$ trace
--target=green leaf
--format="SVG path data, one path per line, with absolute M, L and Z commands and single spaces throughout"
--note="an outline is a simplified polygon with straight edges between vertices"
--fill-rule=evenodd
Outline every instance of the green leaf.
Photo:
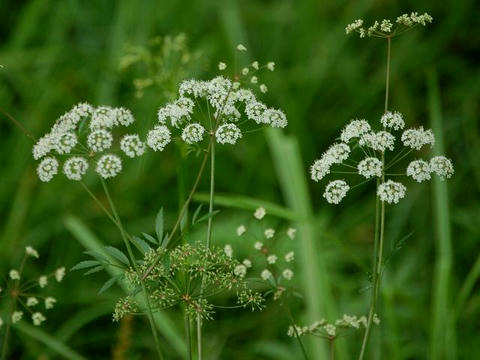
M 101 264 L 101 262 L 96 260 L 84 260 L 86 261 L 81 261 L 71 268 L 70 271 L 72 271 L 84 269 L 96 266 L 100 264 Z
M 155 224 L 155 231 L 157 236 L 158 242 L 159 243 L 162 241 L 164 226 L 163 207 L 162 209 L 161 207 L 156 217 Z
M 152 250 L 152 249 L 148 243 L 139 237 L 133 236 L 132 238 L 132 242 L 134 243 L 137 248 L 142 250 L 142 253 L 145 253 Z
M 94 251 L 84 251 L 84 253 L 93 257 L 99 261 L 100 262 L 109 262 L 107 258 L 103 255 L 98 252 Z
M 195 211 L 192 218 L 192 225 L 194 225 L 196 221 L 196 220 L 198 217 L 203 206 L 203 204 L 200 204 Z
M 202 222 L 212 217 L 212 218 L 220 212 L 220 210 L 215 210 L 211 213 L 208 213 L 199 218 L 194 224 L 197 224 Z
M 90 274 L 98 272 L 104 269 L 105 267 L 102 265 L 96 267 L 91 269 L 83 274 L 85 276 L 90 275 Z
M 129 261 L 126 255 L 120 250 L 112 246 L 105 246 L 105 249 L 110 255 L 118 260 L 124 264 L 128 266 L 130 265 Z
M 161 246 L 164 250 L 168 245 L 169 241 L 169 233 L 166 233 L 163 240 L 161 244 Z
M 142 234 L 145 238 L 147 240 L 153 243 L 154 244 L 158 245 L 159 244 L 157 240 L 158 239 L 156 239 L 152 236 L 146 233 L 142 233 Z
M 117 281 L 118 277 L 119 276 L 114 276 L 105 282 L 104 284 L 100 289 L 97 294 L 98 295 L 100 295 L 111 287 L 112 287 L 115 282 Z

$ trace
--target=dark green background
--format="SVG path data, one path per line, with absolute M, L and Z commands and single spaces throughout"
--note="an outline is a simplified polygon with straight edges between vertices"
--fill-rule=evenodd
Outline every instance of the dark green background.
M 190 52 L 199 55 L 184 71 L 189 76 L 208 77 L 215 74 L 218 61 L 230 62 L 235 44 L 242 42 L 249 50 L 245 60 L 276 61 L 277 70 L 263 78 L 270 90 L 264 101 L 285 111 L 290 123 L 281 136 L 278 132 L 248 136 L 238 146 L 218 153 L 217 191 L 271 201 L 305 214 L 313 203 L 314 234 L 301 234 L 295 244 L 301 255 L 297 259 L 298 284 L 308 296 L 305 302 L 292 302 L 299 322 L 314 322 L 307 314 L 318 314 L 333 320 L 345 313 L 363 314 L 367 312 L 368 294 L 359 290 L 367 284 L 366 273 L 370 267 L 374 214 L 373 188 L 365 187 L 352 193 L 340 207 L 329 206 L 321 197 L 324 185 L 305 180 L 309 165 L 326 149 L 349 119 L 362 116 L 375 122 L 383 112 L 385 60 L 385 41 L 346 36 L 344 26 L 358 17 L 368 22 L 412 11 L 429 12 L 434 19 L 433 25 L 412 31 L 392 42 L 391 108 L 403 112 L 408 125 L 430 127 L 432 119 L 443 125 L 444 152 L 454 160 L 455 177 L 441 185 L 408 183 L 408 197 L 397 206 L 387 206 L 387 250 L 397 239 L 414 232 L 390 264 L 383 279 L 381 332 L 376 328 L 373 342 L 383 345 L 369 357 L 379 359 L 473 359 L 480 356 L 480 300 L 478 281 L 480 273 L 480 193 L 479 82 L 480 8 L 475 0 L 421 1 L 210 1 L 30 1 L 2 0 L 0 9 L 0 108 L 19 120 L 37 138 L 47 131 L 56 118 L 78 101 L 128 107 L 133 111 L 141 131 L 153 125 L 157 109 L 165 100 L 163 89 L 151 88 L 141 100 L 135 97 L 131 79 L 144 73 L 140 66 L 123 73 L 117 67 L 127 45 L 146 45 L 152 37 L 186 33 Z M 41 184 L 35 174 L 35 162 L 31 156 L 32 142 L 2 114 L 0 125 L 0 271 L 4 274 L 19 263 L 25 245 L 30 244 L 39 249 L 42 258 L 29 271 L 34 275 L 63 264 L 70 267 L 83 258 L 84 249 L 71 227 L 80 222 L 106 244 L 121 245 L 117 233 L 79 186 L 60 177 L 48 184 Z M 122 216 L 132 232 L 152 231 L 155 213 L 164 205 L 167 223 L 172 225 L 183 188 L 189 189 L 199 161 L 193 155 L 179 168 L 180 157 L 171 145 L 165 153 L 146 156 L 144 161 L 127 164 L 124 174 L 110 183 Z M 118 287 L 97 298 L 96 291 L 107 278 L 104 274 L 88 278 L 72 272 L 54 292 L 59 304 L 41 329 L 55 335 L 88 359 L 109 358 L 117 340 L 118 325 L 111 322 L 110 309 L 121 291 Z M 247 311 L 219 312 L 217 322 L 206 325 L 206 359 L 296 359 L 301 355 L 295 342 L 285 336 L 288 322 L 274 302 L 265 312 L 252 314 Z M 11 345 L 13 358 L 55 358 L 54 352 L 16 328 Z M 217 218 L 216 243 L 231 242 L 245 251 L 252 245 L 237 243 L 232 231 L 249 213 L 225 208 Z M 134 318 L 129 357 L 150 358 L 152 344 L 146 321 Z M 338 344 L 338 359 L 354 359 L 359 348 L 360 334 L 353 334 Z M 276 160 L 283 150 L 304 169 L 282 168 L 293 163 Z M 163 339 L 171 359 L 181 358 L 169 341 Z M 170 313 L 175 327 L 183 333 L 180 313 Z M 87 181 L 100 196 L 99 184 L 92 175 Z M 305 254 L 307 236 L 315 246 L 313 253 Z M 305 183 L 310 195 L 306 197 L 300 186 Z M 200 185 L 201 192 L 208 190 L 206 181 Z M 179 172 L 185 184 L 178 187 Z M 309 270 L 316 276 L 307 280 Z M 312 289 L 312 281 L 321 284 Z

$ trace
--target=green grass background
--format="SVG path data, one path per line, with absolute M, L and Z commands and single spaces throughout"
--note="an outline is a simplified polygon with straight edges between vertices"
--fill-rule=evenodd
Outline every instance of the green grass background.
M 222 212 L 215 218 L 214 243 L 232 243 L 243 255 L 253 246 L 234 237 L 234 228 L 249 217 L 249 211 L 265 201 L 278 205 L 284 226 L 297 221 L 299 236 L 295 242 L 297 283 L 305 298 L 291 303 L 298 321 L 305 324 L 323 316 L 333 320 L 345 313 L 366 314 L 369 294 L 362 291 L 370 268 L 374 214 L 373 188 L 365 187 L 351 193 L 340 207 L 329 206 L 321 197 L 324 185 L 311 182 L 307 177 L 308 166 L 327 147 L 349 119 L 360 116 L 376 121 L 383 112 L 385 42 L 345 35 L 344 25 L 359 17 L 368 21 L 413 11 L 430 12 L 435 23 L 394 40 L 392 49 L 391 108 L 401 111 L 409 125 L 433 127 L 438 141 L 435 151 L 447 154 L 454 162 L 456 173 L 450 181 L 421 184 L 408 183 L 408 196 L 397 206 L 387 206 L 387 254 L 395 241 L 413 232 L 399 253 L 391 261 L 382 281 L 382 327 L 374 330 L 370 359 L 474 359 L 480 357 L 480 229 L 479 44 L 479 3 L 473 0 L 419 1 L 255 1 L 251 0 L 153 1 L 3 0 L 0 6 L 0 106 L 39 138 L 57 117 L 79 101 L 128 107 L 133 111 L 142 132 L 155 122 L 156 109 L 165 101 L 164 89 L 153 88 L 138 100 L 131 81 L 145 72 L 141 67 L 121 72 L 118 65 L 127 45 L 145 45 L 155 36 L 186 34 L 193 61 L 179 74 L 176 64 L 165 64 L 172 77 L 165 86 L 171 90 L 173 81 L 184 76 L 208 77 L 215 73 L 217 61 L 231 61 L 234 46 L 241 41 L 250 50 L 243 60 L 276 61 L 277 70 L 263 78 L 270 90 L 264 100 L 285 110 L 290 123 L 286 130 L 251 134 L 235 147 L 218 152 L 217 185 Z M 60 177 L 45 185 L 36 178 L 30 139 L 0 114 L 0 270 L 3 277 L 19 262 L 26 244 L 39 249 L 42 258 L 27 270 L 33 275 L 63 265 L 70 267 L 85 257 L 81 252 L 106 244 L 122 246 L 118 233 L 79 186 Z M 103 272 L 88 278 L 72 272 L 54 292 L 59 304 L 40 329 L 23 322 L 13 330 L 11 359 L 107 359 L 119 343 L 119 325 L 111 322 L 111 307 L 123 291 L 119 286 L 98 297 L 96 291 L 108 277 Z M 131 232 L 153 231 L 155 214 L 164 205 L 167 224 L 172 225 L 181 200 L 192 182 L 199 160 L 192 156 L 185 158 L 171 146 L 164 153 L 145 156 L 144 161 L 127 163 L 122 176 L 110 182 L 120 213 Z M 264 312 L 219 311 L 216 322 L 206 324 L 206 359 L 296 359 L 301 357 L 297 344 L 286 336 L 288 320 L 274 302 Z M 184 356 L 183 322 L 179 311 L 162 313 L 158 322 L 168 360 Z M 145 319 L 137 318 L 120 328 L 130 341 L 127 359 L 153 359 L 153 344 Z M 354 333 L 338 342 L 337 359 L 355 359 L 362 337 Z M 325 359 L 325 347 L 315 338 L 307 344 L 313 359 Z M 86 182 L 101 196 L 101 186 L 91 175 Z M 209 184 L 204 178 L 199 191 L 205 193 Z

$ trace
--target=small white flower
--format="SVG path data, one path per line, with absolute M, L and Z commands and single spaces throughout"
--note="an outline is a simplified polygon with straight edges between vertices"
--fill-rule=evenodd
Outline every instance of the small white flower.
M 405 124 L 402 114 L 396 111 L 394 112 L 387 111 L 381 118 L 381 124 L 386 128 L 390 128 L 394 130 L 399 130 L 404 128 Z
M 121 124 L 119 125 L 128 126 L 134 122 L 135 120 L 132 114 L 128 109 L 121 107 L 122 108 L 118 108 L 114 109 L 115 122 Z
M 251 268 L 252 266 L 252 262 L 248 259 L 244 259 L 242 263 L 248 268 Z
M 254 217 L 259 220 L 264 219 L 262 218 L 266 215 L 266 211 L 264 207 L 260 207 L 256 209 L 254 213 Z
M 387 33 L 390 33 L 393 25 L 390 20 L 386 19 L 385 19 L 381 22 L 380 26 L 380 30 Z
M 297 229 L 291 227 L 289 228 L 288 228 L 287 232 L 287 236 L 291 239 L 293 240 L 294 239 L 296 235 Z
M 415 180 L 420 183 L 424 181 L 432 179 L 431 178 L 431 172 L 430 165 L 426 161 L 420 160 L 413 160 L 408 166 L 406 172 L 407 176 L 411 177 Z
M 13 269 L 9 271 L 9 277 L 13 280 L 20 280 L 20 275 L 18 271 Z
M 248 49 L 242 44 L 238 44 L 236 48 L 238 51 L 245 51 Z
M 360 28 L 363 24 L 363 20 L 361 19 L 357 19 L 352 23 L 347 25 L 345 31 L 346 29 L 346 34 L 348 34 L 354 31 L 355 31 Z
M 264 115 L 264 113 L 267 109 L 266 105 L 260 102 L 255 101 L 251 101 L 246 104 L 245 113 L 246 113 L 248 118 L 255 121 L 258 124 L 262 124 L 266 120 L 263 115 Z
M 51 297 L 47 297 L 44 302 L 45 303 L 45 307 L 48 311 L 48 309 L 52 309 L 57 301 L 55 298 Z
M 377 314 L 375 313 L 373 317 L 373 323 L 377 325 L 381 324 L 380 323 L 380 320 Z
M 247 267 L 241 263 L 234 268 L 234 273 L 235 275 L 241 277 L 239 278 L 244 278 L 246 274 L 247 270 Z
M 221 144 L 235 144 L 242 136 L 242 134 L 240 130 L 236 125 L 231 123 L 227 123 L 220 126 L 218 128 L 215 135 L 216 137 L 217 142 Z
M 429 144 L 433 147 L 435 140 L 434 135 L 431 129 L 425 130 L 421 126 L 417 129 L 414 128 L 405 130 L 402 135 L 401 139 L 404 145 L 411 148 L 416 150 L 420 150 L 423 146 Z
M 98 153 L 108 149 L 112 146 L 113 142 L 113 138 L 112 133 L 104 129 L 100 129 L 92 132 L 88 135 L 87 140 L 87 144 L 89 148 Z
M 31 307 L 35 306 L 39 303 L 37 299 L 38 298 L 32 297 L 28 297 L 26 303 L 27 307 Z
M 323 156 L 322 157 L 321 159 L 317 159 L 310 168 L 311 179 L 317 182 L 321 180 L 323 178 L 330 173 L 330 168 L 332 164 L 328 158 Z
M 122 161 L 117 155 L 108 154 L 103 156 L 97 161 L 96 171 L 100 176 L 106 179 L 111 178 L 117 176 L 121 172 L 122 168 Z
M 324 328 L 326 332 L 329 336 L 335 336 L 336 334 L 336 328 L 335 326 L 331 324 L 328 324 L 324 326 Z
M 275 264 L 278 258 L 276 257 L 278 256 L 271 254 L 273 255 L 269 255 L 266 259 L 267 263 L 270 264 Z
M 366 146 L 378 151 L 384 152 L 387 148 L 393 152 L 394 148 L 395 137 L 387 131 L 381 131 L 375 132 L 365 134 L 360 138 L 359 142 L 360 146 Z
M 224 62 L 220 62 L 218 65 L 218 69 L 221 71 L 225 70 L 227 67 L 227 66 Z
M 345 197 L 347 193 L 350 188 L 348 184 L 343 180 L 334 180 L 328 184 L 323 195 L 323 196 L 327 201 L 328 203 L 333 204 L 338 204 Z
M 259 69 L 259 65 L 258 61 L 254 61 L 251 65 L 255 70 L 258 70 Z
M 77 137 L 74 133 L 69 131 L 69 132 L 62 133 L 58 135 L 59 136 L 55 138 L 55 147 L 56 151 L 60 154 L 65 154 L 70 153 L 72 149 L 76 146 L 77 142 L 78 142 Z
M 406 191 L 406 187 L 402 184 L 398 182 L 395 182 L 391 180 L 387 180 L 387 181 L 383 183 L 378 187 L 377 194 L 382 202 L 384 201 L 390 204 L 394 203 L 398 203 L 400 199 L 404 198 Z
M 261 84 L 259 87 L 259 88 L 262 93 L 266 93 L 268 91 L 268 87 L 264 84 Z
M 261 273 L 261 278 L 264 280 L 268 280 L 271 276 L 272 278 L 272 273 L 267 269 L 264 269 Z
M 294 260 L 294 251 L 292 251 L 288 252 L 285 256 L 285 260 L 286 262 L 290 262 Z
M 261 250 L 263 247 L 263 243 L 261 242 L 257 242 L 259 241 L 255 242 L 254 247 L 256 250 Z
M 292 270 L 287 268 L 288 269 L 283 270 L 282 275 L 285 279 L 290 280 L 291 280 L 294 274 Z
M 203 139 L 203 136 L 205 132 L 205 128 L 201 125 L 197 123 L 193 123 L 186 126 L 183 131 L 181 136 L 182 140 L 189 144 L 191 144 L 199 142 Z
M 364 119 L 354 119 L 348 124 L 346 126 L 342 131 L 340 137 L 343 142 L 347 143 L 353 138 L 359 138 L 366 133 L 370 132 L 371 128 L 367 121 Z
M 276 109 L 268 109 L 264 111 L 263 116 L 263 121 L 261 122 L 268 124 L 273 127 L 280 128 L 285 128 L 288 124 L 288 122 L 285 114 L 283 111 Z
M 227 244 L 224 248 L 224 252 L 228 257 L 232 257 L 233 255 L 233 249 L 231 245 Z
M 246 231 L 246 227 L 243 225 L 241 225 L 237 227 L 236 232 L 238 236 L 242 236 Z
M 170 143 L 171 139 L 171 135 L 170 131 L 166 126 L 162 125 L 158 125 L 148 132 L 147 139 L 147 145 L 155 151 L 163 151 L 166 145 Z
M 358 163 L 357 167 L 358 171 L 358 173 L 368 179 L 368 178 L 375 177 L 379 177 L 382 175 L 382 171 L 383 167 L 382 163 L 378 158 L 374 157 L 368 157 Z
M 350 152 L 350 148 L 347 144 L 343 143 L 336 143 L 332 145 L 331 145 L 327 151 L 322 155 L 322 157 L 326 163 L 333 164 L 340 164 L 347 159 L 348 159 Z
M 27 255 L 32 257 L 39 258 L 39 253 L 38 255 L 37 249 L 36 251 L 33 247 L 29 246 L 26 246 L 25 250 Z
M 64 277 L 66 272 L 65 267 L 59 267 L 55 272 L 55 277 L 57 282 L 61 282 L 62 281 Z
M 453 165 L 450 159 L 447 158 L 443 156 L 435 156 L 437 157 L 433 157 L 430 161 L 430 166 L 431 172 L 432 172 L 438 175 L 442 180 L 445 178 L 449 178 L 453 175 L 454 171 Z
M 255 76 L 253 76 L 250 78 L 250 82 L 253 84 L 257 84 L 258 82 L 258 78 Z
M 275 234 L 275 230 L 273 228 L 269 228 L 264 231 L 265 238 L 266 237 L 268 239 L 273 238 Z
M 137 134 L 132 134 L 134 135 L 126 135 L 121 139 L 120 143 L 120 147 L 123 152 L 129 157 L 134 158 L 134 157 L 143 155 L 145 151 L 146 147 L 144 143 L 142 142 Z
M 37 326 L 42 325 L 40 324 L 46 320 L 46 318 L 39 312 L 34 312 L 36 313 L 32 314 L 32 321 L 35 326 Z
M 48 282 L 48 277 L 44 275 L 40 276 L 38 281 L 40 288 L 45 288 L 43 287 L 47 286 Z
M 242 75 L 246 76 L 249 72 L 249 68 L 246 67 L 241 70 L 242 74 Z
M 47 157 L 41 161 L 37 168 L 37 172 L 39 179 L 43 182 L 49 182 L 58 172 L 59 163 L 58 162 L 54 157 Z
M 100 106 L 93 110 L 93 111 L 90 123 L 90 129 L 94 130 L 95 129 L 109 128 L 113 127 L 116 123 L 116 115 L 114 109 L 108 106 Z
M 267 69 L 271 70 L 269 71 L 274 71 L 275 65 L 275 63 L 273 62 L 268 62 L 266 66 L 267 66 Z
M 87 160 L 82 157 L 72 157 L 65 161 L 63 167 L 63 171 L 66 177 L 71 180 L 80 181 L 87 171 L 89 167 Z
M 16 311 L 12 313 L 11 320 L 13 324 L 14 324 L 21 320 L 23 316 L 23 312 L 21 311 Z

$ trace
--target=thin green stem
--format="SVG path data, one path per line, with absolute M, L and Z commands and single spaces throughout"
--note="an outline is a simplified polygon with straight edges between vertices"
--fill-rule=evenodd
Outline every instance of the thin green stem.
M 387 62 L 386 75 L 386 79 L 385 102 L 385 106 L 384 110 L 385 114 L 388 111 L 389 93 L 390 70 L 390 68 L 391 48 L 391 36 L 387 37 Z
M 296 326 L 292 315 L 290 310 L 287 306 L 283 305 L 281 306 L 285 309 L 292 327 L 295 334 L 295 338 L 296 338 L 302 351 L 303 356 L 305 360 L 307 360 L 309 359 L 305 349 L 304 345 L 296 328 Z
M 148 293 L 146 289 L 144 281 L 142 277 L 130 244 L 123 226 L 107 187 L 105 181 L 101 178 L 102 185 L 112 211 L 115 220 L 119 230 L 122 238 L 127 249 L 128 254 L 133 267 L 139 278 L 146 305 L 147 305 L 147 316 L 149 320 L 151 328 L 155 343 L 157 354 L 159 359 L 163 360 L 163 356 L 161 350 L 158 333 L 155 324 L 149 298 Z
M 330 360 L 334 360 L 335 358 L 334 344 L 334 340 L 335 339 L 331 338 L 329 340 L 329 358 Z
M 3 340 L 2 347 L 1 360 L 6 360 L 8 344 L 8 342 L 10 334 L 12 322 L 12 315 L 15 310 L 15 300 L 12 296 L 12 298 L 10 298 L 8 316 L 8 320 L 7 322 L 5 335 Z
M 188 360 L 192 360 L 192 356 L 191 339 L 190 318 L 189 316 L 186 312 L 186 309 L 185 311 L 185 328 L 187 343 L 187 358 Z

